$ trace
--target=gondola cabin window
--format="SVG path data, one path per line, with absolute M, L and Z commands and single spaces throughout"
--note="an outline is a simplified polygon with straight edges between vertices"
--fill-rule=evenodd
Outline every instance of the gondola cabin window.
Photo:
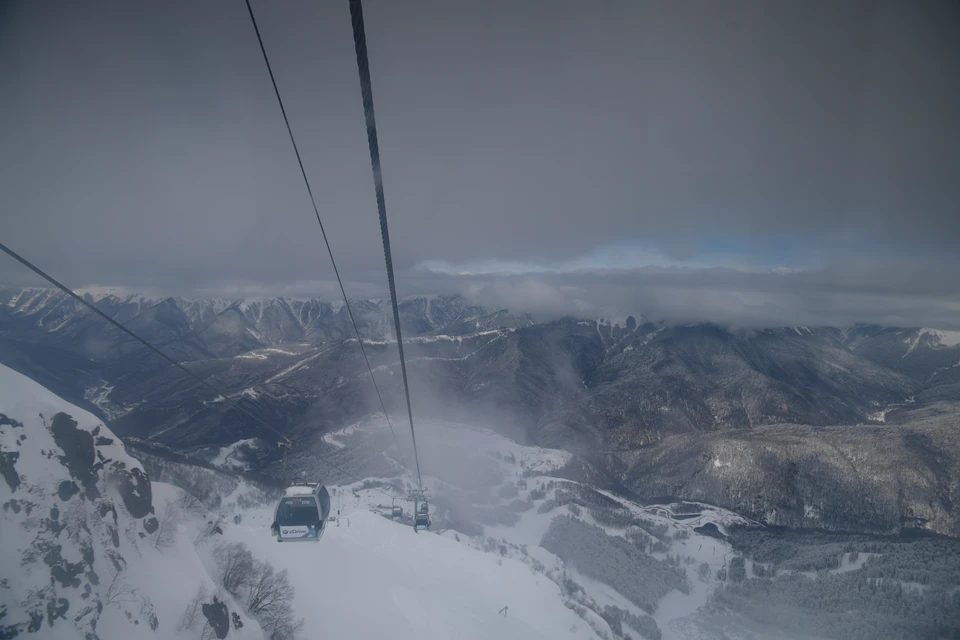
M 319 512 L 315 500 L 311 497 L 307 498 L 283 498 L 278 521 L 282 525 L 309 525 L 318 523 L 320 520 Z

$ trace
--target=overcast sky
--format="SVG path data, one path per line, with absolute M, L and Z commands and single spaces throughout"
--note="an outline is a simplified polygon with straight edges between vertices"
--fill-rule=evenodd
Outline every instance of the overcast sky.
M 753 324 L 809 324 L 872 321 L 960 328 L 960 3 L 950 0 L 809 2 L 485 0 L 366 0 L 364 9 L 393 251 L 400 294 L 460 291 L 487 304 L 546 313 L 574 311 Z M 117 285 L 187 294 L 198 292 L 331 294 L 332 273 L 243 0 L 61 1 L 0 1 L 0 239 L 70 286 Z M 386 285 L 347 1 L 252 0 L 336 257 L 353 297 L 381 295 Z M 22 268 L 1 255 L 0 280 L 30 283 Z

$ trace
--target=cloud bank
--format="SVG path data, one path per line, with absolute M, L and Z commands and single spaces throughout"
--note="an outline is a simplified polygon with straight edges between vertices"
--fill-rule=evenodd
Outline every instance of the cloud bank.
M 841 324 L 852 321 L 956 327 L 960 199 L 960 38 L 960 4 L 949 0 L 899 4 L 865 0 L 776 3 L 737 0 L 697 7 L 661 0 L 595 4 L 573 0 L 406 2 L 367 0 L 365 14 L 393 251 L 400 289 L 404 294 L 460 292 L 486 304 L 542 314 L 644 314 L 665 319 L 750 324 Z M 72 287 L 101 284 L 188 294 L 246 296 L 258 292 L 336 297 L 333 275 L 246 11 L 233 0 L 172 0 L 161 4 L 61 1 L 0 4 L 0 94 L 0 120 L 7 124 L 0 152 L 0 239 Z M 382 297 L 385 279 L 347 6 L 341 3 L 253 0 L 328 235 L 352 297 Z M 0 263 L 0 282 L 35 282 L 5 256 Z

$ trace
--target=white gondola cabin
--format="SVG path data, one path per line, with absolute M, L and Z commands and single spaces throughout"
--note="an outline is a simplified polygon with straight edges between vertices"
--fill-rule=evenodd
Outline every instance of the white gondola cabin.
M 321 481 L 316 483 L 296 482 L 287 487 L 276 508 L 274 521 L 271 527 L 272 532 L 279 542 L 296 541 L 319 541 L 323 534 L 330 513 L 331 503 L 329 493 Z

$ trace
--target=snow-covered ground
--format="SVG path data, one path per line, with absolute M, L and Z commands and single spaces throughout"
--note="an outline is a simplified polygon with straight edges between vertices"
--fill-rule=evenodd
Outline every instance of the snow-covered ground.
M 322 441 L 338 449 L 346 448 L 344 440 L 350 436 L 362 431 L 369 432 L 387 432 L 389 429 L 385 420 L 377 419 L 352 424 L 339 430 L 328 432 L 321 437 Z
M 183 623 L 193 603 L 219 598 L 243 625 L 231 624 L 227 638 L 260 638 L 262 633 L 242 589 L 234 597 L 224 588 L 217 550 L 234 543 L 246 545 L 255 560 L 285 572 L 295 592 L 290 615 L 305 622 L 300 638 L 595 638 L 615 640 L 605 607 L 616 607 L 640 621 L 647 612 L 587 567 L 570 565 L 540 545 L 555 518 L 569 515 L 624 540 L 643 532 L 634 524 L 641 519 L 660 541 L 649 553 L 655 560 L 673 560 L 686 575 L 689 588 L 669 588 L 650 611 L 664 639 L 778 638 L 775 632 L 702 609 L 732 553 L 727 542 L 695 530 L 709 524 L 719 532 L 745 519 L 709 505 L 644 505 L 556 476 L 572 458 L 567 452 L 522 445 L 488 428 L 425 422 L 420 427 L 424 484 L 433 500 L 434 530 L 416 533 L 410 525 L 383 516 L 395 502 L 411 513 L 403 489 L 414 485 L 414 473 L 329 486 L 334 517 L 320 543 L 278 543 L 269 533 L 274 511 L 264 492 L 230 475 L 210 482 L 215 494 L 188 506 L 183 489 L 153 481 L 151 511 L 131 512 L 106 477 L 98 482 L 98 494 L 59 496 L 64 482 L 82 483 L 85 472 L 62 461 L 71 447 L 56 442 L 49 422 L 58 411 L 69 413 L 96 444 L 89 454 L 127 471 L 143 469 L 97 419 L 10 370 L 0 367 L 0 414 L 24 422 L 22 427 L 0 419 L 0 452 L 15 463 L 19 486 L 6 471 L 0 482 L 0 532 L 4 552 L 0 558 L 0 607 L 9 610 L 3 624 L 27 625 L 38 614 L 45 637 L 70 638 L 89 627 L 85 606 L 101 603 L 96 629 L 101 638 L 210 637 L 203 614 L 191 626 Z M 383 419 L 353 424 L 323 438 L 333 452 L 381 443 L 391 436 Z M 627 519 L 622 526 L 604 525 L 605 514 L 557 500 L 564 492 L 581 491 Z M 72 571 L 78 562 L 99 575 L 99 586 L 89 574 L 63 584 L 51 577 L 57 565 Z M 482 535 L 449 529 L 451 513 L 460 508 L 473 529 L 483 520 Z M 232 467 L 238 448 L 256 443 L 240 442 L 216 452 L 214 463 Z M 50 619 L 48 610 L 69 597 L 69 615 Z M 189 466 L 191 482 L 214 471 Z M 400 457 L 406 436 L 399 432 L 400 447 L 384 455 Z M 110 583 L 116 574 L 123 590 L 111 593 Z M 118 572 L 110 561 L 122 555 L 122 570 Z M 172 480 L 178 476 L 159 467 L 157 473 Z M 624 622 L 624 633 L 644 637 Z M 59 555 L 43 557 L 55 544 Z M 117 509 L 113 522 L 103 515 Z
M 183 616 L 201 586 L 212 596 L 219 590 L 207 572 L 191 537 L 175 523 L 161 545 L 156 542 L 167 501 L 176 502 L 181 490 L 168 485 L 147 483 L 140 464 L 126 453 L 119 440 L 95 416 L 68 403 L 26 377 L 0 365 L 0 505 L 0 638 L 30 633 L 32 637 L 56 639 L 97 638 L 198 638 L 198 628 L 179 628 Z M 260 628 L 227 594 L 219 594 L 230 610 L 237 612 L 243 627 L 235 630 L 232 638 L 262 639 Z
M 273 356 L 295 356 L 309 349 L 311 345 L 307 344 L 295 344 L 287 345 L 287 349 L 275 348 L 265 348 L 253 350 L 239 354 L 234 358 L 241 359 L 266 360 Z
M 442 424 L 418 421 L 418 433 L 429 433 L 429 438 L 419 438 L 425 485 L 432 494 L 466 496 L 479 490 L 494 494 L 505 485 L 518 486 L 517 495 L 509 500 L 529 501 L 517 523 L 486 525 L 481 538 L 448 531 L 414 534 L 412 528 L 370 513 L 386 514 L 392 503 L 382 491 L 394 495 L 390 487 L 362 489 L 360 483 L 331 487 L 335 511 L 341 510 L 339 528 L 334 524 L 318 546 L 337 546 L 336 554 L 345 554 L 341 545 L 364 539 L 377 549 L 399 554 L 410 540 L 428 550 L 434 544 L 463 549 L 462 553 L 486 555 L 490 561 L 519 566 L 539 586 L 547 589 L 552 603 L 574 616 L 567 629 L 576 624 L 579 633 L 597 634 L 596 629 L 611 631 L 605 622 L 589 612 L 590 623 L 563 606 L 572 602 L 554 582 L 562 572 L 572 576 L 601 610 L 605 605 L 615 606 L 641 617 L 644 612 L 610 586 L 582 574 L 539 545 L 555 517 L 572 513 L 567 505 L 539 513 L 541 505 L 554 496 L 551 489 L 542 497 L 530 497 L 541 487 L 579 484 L 552 476 L 572 458 L 568 452 L 522 445 L 490 429 L 458 424 Z M 727 543 L 693 530 L 711 522 L 721 533 L 729 525 L 749 522 L 734 513 L 704 504 L 693 514 L 675 514 L 671 505 L 639 505 L 607 491 L 597 491 L 635 515 L 667 529 L 670 549 L 652 554 L 655 558 L 682 555 L 691 587 L 689 594 L 674 590 L 661 600 L 653 616 L 666 639 L 716 637 L 699 612 L 718 583 L 717 572 L 724 567 L 732 551 Z M 364 421 L 328 434 L 322 439 L 337 450 L 361 446 L 376 434 L 389 438 L 387 425 L 381 418 Z M 272 562 L 281 563 L 294 553 L 289 550 L 278 551 L 264 532 L 273 514 L 264 513 L 244 519 L 244 525 L 256 525 L 256 530 L 244 531 L 233 528 L 229 534 L 251 545 L 266 544 Z M 425 565 L 417 578 L 404 578 L 427 589 L 423 581 L 443 583 L 446 577 L 432 577 Z M 763 637 L 732 626 L 724 631 L 730 637 Z M 604 526 L 607 535 L 624 537 L 626 529 Z M 515 598 L 535 597 L 517 593 L 498 607 L 508 605 L 513 612 Z M 585 509 L 575 517 L 587 523 L 597 524 Z M 412 506 L 397 492 L 398 502 L 408 514 Z M 428 629 L 412 625 L 420 637 L 432 637 Z M 384 604 L 391 610 L 396 603 L 383 591 Z M 414 574 L 418 572 L 416 563 L 401 565 Z M 306 568 L 283 564 L 293 572 L 307 572 Z M 412 473 L 402 476 L 408 487 L 414 483 Z M 506 544 L 510 551 L 502 558 L 498 545 Z M 702 564 L 709 566 L 705 577 L 697 574 Z M 374 629 L 376 622 L 364 622 L 364 629 Z M 441 461 L 454 459 L 456 470 Z M 460 580 L 471 573 L 459 570 Z M 474 560 L 463 559 L 465 565 L 473 566 Z M 449 494 L 460 488 L 465 492 Z M 496 597 L 489 606 L 496 607 Z
M 87 389 L 84 395 L 85 399 L 96 405 L 110 421 L 116 419 L 128 413 L 137 406 L 138 402 L 122 407 L 118 406 L 108 399 L 115 386 L 102 381 L 99 386 Z
M 909 348 L 903 357 L 910 355 L 916 349 L 922 338 L 926 335 L 931 337 L 934 343 L 932 348 L 948 348 L 960 345 L 960 331 L 942 330 L 923 328 L 909 334 L 904 338 L 904 342 L 908 344 Z
M 240 450 L 245 447 L 256 447 L 260 446 L 260 441 L 256 438 L 252 438 L 238 441 L 228 446 L 220 448 L 218 453 L 212 458 L 211 463 L 219 467 L 231 470 L 246 470 L 247 466 L 240 453 Z
M 416 639 L 481 638 L 511 639 L 597 638 L 574 612 L 564 606 L 558 586 L 517 560 L 496 557 L 449 538 L 424 532 L 416 534 L 411 527 L 390 521 L 363 508 L 355 508 L 330 525 L 320 543 L 279 543 L 268 534 L 270 514 L 252 515 L 243 521 L 248 524 L 228 528 L 226 538 L 244 543 L 259 557 L 288 572 L 297 592 L 297 613 L 305 618 L 307 637 Z M 498 613 L 507 606 L 506 615 Z
M 141 473 L 142 466 L 125 452 L 119 441 L 97 418 L 69 404 L 21 375 L 0 367 L 0 414 L 0 450 L 4 455 L 5 474 L 0 484 L 0 497 L 7 506 L 0 515 L 0 531 L 4 547 L 0 568 L 4 634 L 11 629 L 41 631 L 38 637 L 73 638 L 93 630 L 102 638 L 170 637 L 179 638 L 213 637 L 202 612 L 188 625 L 190 606 L 223 602 L 232 617 L 226 638 L 260 638 L 260 624 L 245 611 L 246 596 L 232 596 L 224 587 L 216 550 L 230 543 L 245 543 L 257 561 L 270 563 L 277 571 L 286 571 L 295 593 L 291 615 L 306 622 L 300 637 L 401 638 L 599 638 L 586 620 L 570 608 L 556 583 L 520 559 L 484 552 L 469 537 L 416 531 L 375 513 L 384 496 L 375 489 L 331 487 L 340 520 L 330 523 L 321 543 L 280 544 L 268 534 L 273 509 L 245 482 L 217 500 L 215 509 L 198 503 L 185 507 L 183 489 L 159 482 L 134 481 L 134 489 L 121 497 L 107 473 Z M 517 463 L 551 469 L 565 460 L 565 455 L 547 450 L 525 449 L 486 430 L 450 434 L 458 444 Z M 51 427 L 56 416 L 67 414 L 77 427 Z M 62 485 L 79 484 L 81 494 L 66 495 Z M 225 464 L 235 447 L 227 447 L 219 456 Z M 98 457 L 105 465 L 102 478 L 95 464 Z M 79 458 L 71 458 L 73 448 L 83 451 Z

